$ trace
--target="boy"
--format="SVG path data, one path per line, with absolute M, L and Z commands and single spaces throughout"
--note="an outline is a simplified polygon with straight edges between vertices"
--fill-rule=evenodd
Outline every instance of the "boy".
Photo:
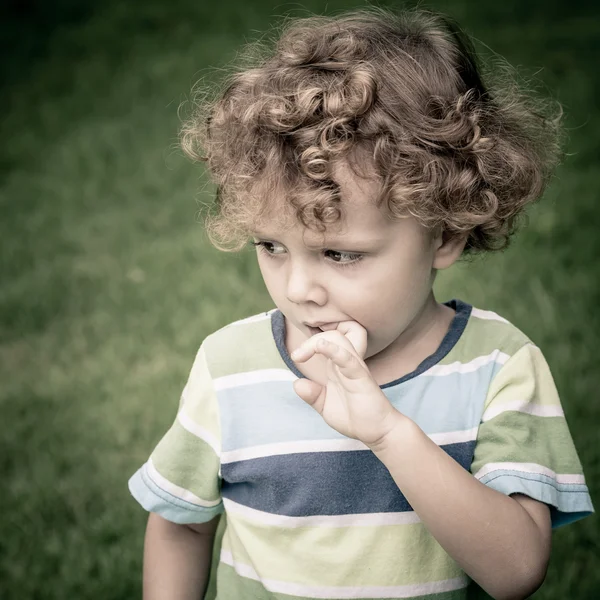
M 290 22 L 271 53 L 235 74 L 215 100 L 200 102 L 198 114 L 183 128 L 183 148 L 206 163 L 218 187 L 218 215 L 205 221 L 210 236 L 244 245 L 252 235 L 264 281 L 277 308 L 222 327 L 203 341 L 191 371 L 174 424 L 130 482 L 131 493 L 150 513 L 145 543 L 144 598 L 206 599 L 405 598 L 459 599 L 487 593 L 495 598 L 526 598 L 542 584 L 550 555 L 551 528 L 588 516 L 594 509 L 548 366 L 539 348 L 503 317 L 456 300 L 438 304 L 432 290 L 436 274 L 466 254 L 505 247 L 524 204 L 539 197 L 558 157 L 558 123 L 531 111 L 525 95 L 484 86 L 468 41 L 448 20 L 419 10 L 396 14 L 381 8 Z

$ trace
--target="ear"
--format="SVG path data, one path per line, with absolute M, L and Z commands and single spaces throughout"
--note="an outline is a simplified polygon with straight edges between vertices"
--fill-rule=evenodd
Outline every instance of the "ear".
M 461 256 L 467 241 L 468 234 L 461 236 L 450 237 L 448 233 L 444 232 L 436 237 L 434 241 L 434 248 L 436 248 L 432 268 L 439 270 L 449 268 Z

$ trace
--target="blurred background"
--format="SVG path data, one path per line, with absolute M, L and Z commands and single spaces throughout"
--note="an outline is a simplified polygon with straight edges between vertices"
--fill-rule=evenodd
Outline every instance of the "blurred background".
M 0 599 L 5 600 L 121 600 L 141 597 L 142 546 L 147 515 L 128 493 L 127 482 L 172 422 L 194 355 L 204 337 L 227 323 L 272 308 L 252 252 L 221 253 L 208 244 L 197 216 L 199 203 L 211 200 L 201 167 L 190 163 L 178 148 L 179 107 L 189 99 L 191 87 L 202 76 L 212 81 L 241 45 L 274 24 L 281 15 L 328 14 L 364 4 L 347 0 L 277 4 L 266 1 L 147 0 L 143 1 L 12 0 L 0 7 L 0 105 L 0 404 Z M 551 367 L 596 508 L 600 506 L 599 384 L 600 216 L 598 199 L 600 143 L 600 10 L 593 1 L 431 0 L 425 6 L 444 11 L 460 21 L 466 31 L 540 81 L 564 106 L 569 136 L 566 159 L 541 202 L 529 210 L 530 220 L 507 251 L 442 272 L 436 283 L 438 301 L 459 298 L 507 317 L 541 347 Z M 546 581 L 536 599 L 600 599 L 600 529 L 597 515 L 554 531 L 552 559 Z

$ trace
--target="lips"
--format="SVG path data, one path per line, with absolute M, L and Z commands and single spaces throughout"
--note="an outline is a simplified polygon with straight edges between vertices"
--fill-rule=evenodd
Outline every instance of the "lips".
M 305 323 L 305 324 L 310 330 L 312 335 L 322 332 L 326 331 L 335 330 L 338 324 L 337 322 L 332 323 L 328 323 L 322 322 L 324 323 L 318 323 L 313 325 Z

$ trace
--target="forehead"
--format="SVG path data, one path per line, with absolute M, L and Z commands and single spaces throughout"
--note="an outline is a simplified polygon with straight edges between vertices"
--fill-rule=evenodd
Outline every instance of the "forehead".
M 350 241 L 373 241 L 386 233 L 390 223 L 383 210 L 377 206 L 376 202 L 381 192 L 381 184 L 378 178 L 374 177 L 363 178 L 354 173 L 346 162 L 338 162 L 333 169 L 333 178 L 340 187 L 341 199 L 341 217 L 339 221 L 327 224 L 324 234 L 306 228 L 303 233 L 303 241 L 308 246 L 318 246 L 325 242 Z M 297 230 L 303 227 L 297 220 L 291 208 L 283 202 L 275 200 L 275 205 L 267 212 L 273 217 L 256 224 L 251 232 L 261 237 L 278 237 L 291 230 Z

